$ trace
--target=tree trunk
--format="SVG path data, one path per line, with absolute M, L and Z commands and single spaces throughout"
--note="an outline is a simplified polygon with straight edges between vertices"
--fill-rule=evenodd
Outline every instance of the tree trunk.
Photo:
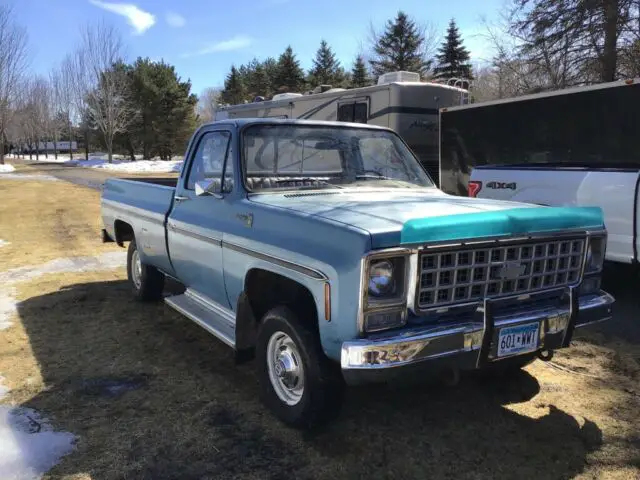
M 130 136 L 129 136 L 128 140 L 127 145 L 129 152 L 130 158 L 132 162 L 135 161 L 135 153 L 132 142 Z
M 2 147 L 0 150 L 0 165 L 4 165 L 5 161 L 4 142 L 4 140 L 2 142 Z M 4 133 L 4 131 L 0 131 L 0 139 L 4 139 L 5 136 Z
M 57 161 L 58 157 L 57 141 L 58 140 L 54 138 L 53 147 L 54 145 L 54 157 Z
M 70 160 L 73 160 L 73 153 L 72 148 L 73 136 L 72 125 L 70 117 L 68 119 L 69 140 L 69 152 Z
M 110 164 L 112 163 L 113 155 L 113 138 L 109 138 L 107 135 L 105 138 L 105 143 L 107 144 L 108 156 L 108 163 Z
M 35 147 L 36 161 L 39 161 L 39 141 L 41 141 L 37 138 L 36 137 L 35 143 Z
M 85 160 L 88 161 L 89 159 L 89 129 L 86 129 L 85 132 Z
M 602 57 L 602 65 L 601 80 L 604 82 L 614 81 L 616 77 L 617 55 L 617 43 L 618 35 L 617 28 L 619 11 L 618 13 L 619 0 L 604 0 L 605 31 L 604 46 Z

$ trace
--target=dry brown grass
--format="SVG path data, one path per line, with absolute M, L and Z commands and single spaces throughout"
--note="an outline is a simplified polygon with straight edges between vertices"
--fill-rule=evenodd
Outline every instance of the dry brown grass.
M 123 269 L 111 272 L 53 275 L 19 285 L 19 324 L 0 334 L 0 371 L 5 372 L 13 401 L 48 413 L 57 427 L 79 435 L 77 450 L 52 470 L 50 478 L 166 478 L 274 478 L 289 473 L 295 478 L 595 478 L 637 479 L 640 475 L 638 420 L 638 347 L 630 344 L 577 340 L 573 348 L 554 357 L 554 367 L 537 362 L 508 381 L 469 376 L 454 390 L 435 385 L 398 387 L 370 387 L 350 390 L 341 418 L 322 432 L 307 435 L 284 428 L 260 405 L 252 365 L 235 366 L 228 348 L 190 322 L 161 304 L 142 304 L 132 299 Z M 131 383 L 134 388 L 119 395 L 110 395 L 100 382 Z
M 37 265 L 56 258 L 78 255 L 92 255 L 116 249 L 113 244 L 102 244 L 100 234 L 101 224 L 99 198 L 100 192 L 64 182 L 52 182 L 0 179 L 0 238 L 11 243 L 0 249 L 0 270 L 26 265 Z
M 475 375 L 467 376 L 456 389 L 432 385 L 396 387 L 374 386 L 350 390 L 340 419 L 314 435 L 284 428 L 259 402 L 253 365 L 235 366 L 229 349 L 190 321 L 161 304 L 142 304 L 132 299 L 123 269 L 111 271 L 44 276 L 15 286 L 20 302 L 14 326 L 0 333 L 0 369 L 11 389 L 9 401 L 42 411 L 58 428 L 78 435 L 78 447 L 45 477 L 58 479 L 271 478 L 373 478 L 422 479 L 431 478 L 640 479 L 640 346 L 617 335 L 581 334 L 570 349 L 556 355 L 552 366 L 537 362 L 513 378 L 488 379 Z M 35 184 L 0 182 L 0 188 L 16 185 L 11 202 L 22 207 L 23 215 L 12 214 L 9 224 L 49 225 L 36 241 L 27 227 L 18 226 L 15 237 L 8 237 L 4 216 L 0 223 L 0 237 L 14 243 L 0 250 L 0 261 L 14 261 L 3 249 L 30 246 L 33 255 L 21 259 L 30 264 L 61 256 L 96 253 L 112 247 L 98 243 L 97 192 L 58 183 Z M 65 249 L 51 223 L 59 207 L 71 240 Z M 110 394 L 108 385 L 129 385 L 132 389 Z M 76 209 L 61 194 L 81 199 Z M 58 195 L 48 204 L 42 202 L 55 188 Z M 0 212 L 15 210 L 2 206 Z

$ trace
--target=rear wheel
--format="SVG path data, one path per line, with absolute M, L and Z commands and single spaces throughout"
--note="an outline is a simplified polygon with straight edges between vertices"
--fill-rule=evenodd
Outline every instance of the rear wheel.
M 269 311 L 263 318 L 258 333 L 256 355 L 262 401 L 280 420 L 289 425 L 299 428 L 310 428 L 332 419 L 338 415 L 342 404 L 344 386 L 339 369 L 323 354 L 317 333 L 301 322 L 291 310 L 285 307 L 278 307 Z
M 134 296 L 141 301 L 155 301 L 161 299 L 164 287 L 165 275 L 154 267 L 142 263 L 140 254 L 134 237 L 129 244 L 127 258 L 127 270 L 128 278 L 132 285 Z

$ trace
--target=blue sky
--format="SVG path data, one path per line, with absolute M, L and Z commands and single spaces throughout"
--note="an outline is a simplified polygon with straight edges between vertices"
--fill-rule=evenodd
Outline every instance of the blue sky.
M 328 41 L 345 67 L 350 67 L 355 56 L 366 43 L 370 23 L 379 28 L 401 8 L 419 22 L 430 22 L 443 37 L 450 17 L 455 17 L 474 62 L 480 62 L 490 57 L 491 51 L 486 41 L 480 36 L 485 31 L 480 18 L 494 21 L 505 0 L 323 0 L 317 1 L 297 0 L 248 0 L 239 2 L 216 0 L 12 0 L 17 20 L 28 28 L 32 56 L 31 69 L 39 73 L 45 73 L 59 62 L 78 40 L 78 26 L 103 19 L 120 29 L 130 59 L 142 56 L 164 60 L 175 65 L 180 77 L 191 79 L 194 93 L 199 93 L 204 87 L 221 85 L 232 63 L 242 64 L 254 57 L 278 56 L 290 43 L 304 68 L 308 68 L 322 37 Z

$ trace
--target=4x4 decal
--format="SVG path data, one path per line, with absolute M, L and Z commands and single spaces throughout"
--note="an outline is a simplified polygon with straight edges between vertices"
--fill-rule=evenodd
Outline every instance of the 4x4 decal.
M 507 189 L 516 190 L 516 182 L 509 182 L 511 183 L 503 182 L 497 182 L 493 181 L 486 184 L 486 188 L 495 189 Z

